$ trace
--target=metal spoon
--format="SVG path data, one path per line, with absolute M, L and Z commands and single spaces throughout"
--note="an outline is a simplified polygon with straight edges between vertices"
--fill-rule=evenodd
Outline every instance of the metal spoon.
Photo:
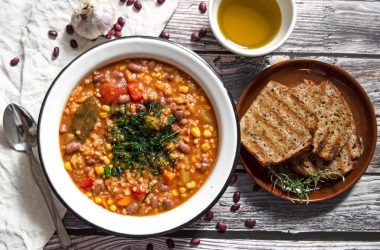
M 37 125 L 33 118 L 27 110 L 16 104 L 9 104 L 6 108 L 3 115 L 3 123 L 5 135 L 10 145 L 14 150 L 25 153 L 30 157 L 32 173 L 36 182 L 37 183 L 46 202 L 55 225 L 61 246 L 66 248 L 71 245 L 71 241 L 67 232 L 63 224 L 51 195 L 50 191 L 39 161 L 33 153 L 36 148 L 37 142 Z

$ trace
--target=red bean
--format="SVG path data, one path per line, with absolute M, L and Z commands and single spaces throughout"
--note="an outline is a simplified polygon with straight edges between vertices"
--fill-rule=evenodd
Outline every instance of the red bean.
M 111 39 L 114 34 L 114 30 L 110 30 L 112 31 L 109 31 L 105 37 L 107 39 Z
M 66 26 L 66 32 L 71 35 L 72 34 L 74 33 L 74 29 L 72 25 L 70 25 L 70 24 Z
M 240 192 L 236 191 L 235 193 L 234 191 L 233 198 L 233 202 L 235 203 L 239 202 L 240 198 Z
M 128 214 L 131 215 L 135 214 L 137 213 L 139 209 L 139 205 L 135 202 L 131 203 L 130 205 L 128 205 L 126 209 Z
M 124 26 L 125 24 L 125 20 L 121 17 L 119 17 L 117 22 L 120 26 Z
M 162 4 L 166 1 L 164 0 L 157 0 L 157 3 L 161 5 Z
M 75 153 L 75 152 L 79 151 L 81 144 L 78 142 L 75 141 L 71 142 L 65 146 L 66 153 L 71 154 Z
M 135 2 L 135 0 L 127 0 L 127 5 L 133 5 Z
M 235 212 L 240 208 L 240 204 L 233 204 L 230 209 L 231 212 Z
M 142 5 L 140 1 L 138 0 L 137 0 L 134 2 L 134 6 L 137 11 L 140 11 L 142 7 Z
M 153 250 L 154 248 L 153 249 L 153 245 L 154 244 L 151 243 L 147 244 L 146 250 Z M 124 0 L 124 1 L 125 1 L 126 0 Z
M 128 70 L 132 71 L 133 72 L 139 73 L 142 72 L 143 69 L 141 65 L 134 63 L 129 63 L 128 66 Z
M 57 31 L 53 30 L 49 30 L 48 33 L 49 36 L 53 38 L 56 38 L 58 35 Z
M 74 49 L 78 48 L 78 44 L 76 40 L 75 39 L 71 39 L 70 42 L 71 49 L 72 48 Z
M 185 154 L 186 154 L 190 153 L 191 149 L 189 145 L 187 144 L 182 140 L 181 139 L 178 143 L 178 147 L 181 152 Z
M 198 33 L 198 34 L 200 38 L 205 37 L 207 33 L 207 29 L 206 28 L 202 28 Z
M 167 39 L 167 41 L 170 37 L 169 33 L 164 31 L 162 31 L 159 37 L 165 39 Z
M 191 38 L 191 40 L 195 41 L 199 41 L 200 39 L 199 35 L 196 33 L 192 33 Z
M 98 72 L 93 76 L 92 82 L 93 80 L 93 83 L 97 83 L 101 81 L 103 78 L 103 74 Z
M 113 25 L 113 29 L 116 31 L 120 31 L 119 32 L 122 30 L 122 26 L 120 24 L 116 23 Z
M 229 186 L 230 184 L 230 186 L 234 185 L 237 180 L 238 176 L 237 178 L 237 175 L 233 175 L 230 180 Z
M 211 221 L 214 215 L 214 212 L 210 210 L 206 213 L 205 218 L 206 220 Z
M 18 64 L 20 60 L 18 57 L 13 58 L 10 62 L 10 65 L 13 66 L 19 65 Z
M 200 239 L 198 238 L 192 238 L 190 243 L 192 244 L 190 245 L 197 246 L 200 244 Z
M 168 210 L 172 208 L 173 208 L 174 204 L 174 203 L 171 199 L 167 199 L 163 201 L 163 207 Z
M 96 160 L 92 158 L 88 159 L 87 159 L 85 163 L 87 164 L 85 165 L 92 166 L 96 164 Z
M 181 121 L 184 117 L 184 111 L 182 110 L 177 110 L 175 111 L 174 112 L 175 117 L 176 115 L 177 120 Z
M 247 219 L 245 222 L 245 226 L 248 228 L 253 228 L 256 224 L 256 220 L 252 219 Z
M 220 232 L 224 233 L 227 229 L 227 225 L 224 223 L 219 221 L 218 223 L 217 221 L 216 228 L 216 229 Z
M 122 33 L 118 31 L 115 31 L 114 34 L 114 36 L 120 38 L 122 35 Z
M 206 3 L 202 1 L 199 6 L 199 9 L 201 13 L 205 13 L 207 9 L 207 7 Z
M 158 207 L 158 200 L 157 196 L 153 196 L 151 199 L 151 203 L 150 204 L 153 209 Z
M 58 56 L 60 52 L 60 51 L 59 47 L 54 47 L 53 52 L 53 57 L 56 57 L 54 58 L 58 57 Z
M 167 192 L 170 191 L 170 187 L 166 185 L 161 185 L 159 189 L 159 191 L 163 192 Z
M 171 249 L 173 249 L 175 246 L 175 244 L 173 240 L 171 239 L 166 239 L 166 243 L 168 248 Z

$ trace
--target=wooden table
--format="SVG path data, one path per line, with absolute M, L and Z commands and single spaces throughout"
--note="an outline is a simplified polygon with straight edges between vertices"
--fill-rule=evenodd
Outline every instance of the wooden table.
M 168 237 L 174 240 L 176 248 L 191 248 L 190 239 L 195 236 L 201 239 L 201 243 L 196 249 L 261 249 L 266 248 L 283 249 L 306 248 L 333 248 L 380 249 L 380 144 L 378 144 L 372 163 L 362 178 L 351 190 L 332 200 L 315 204 L 299 205 L 278 199 L 266 191 L 253 189 L 254 183 L 239 164 L 236 173 L 238 179 L 235 185 L 229 187 L 223 196 L 213 208 L 215 215 L 212 221 L 199 220 L 182 230 L 165 237 L 154 237 L 142 239 L 116 237 L 95 229 L 83 222 L 69 211 L 63 219 L 73 242 L 73 249 L 145 249 L 148 243 L 152 243 L 155 249 L 167 249 L 165 241 Z M 239 57 L 229 52 L 218 43 L 210 31 L 207 14 L 201 14 L 198 10 L 199 1 L 182 0 L 166 29 L 171 34 L 169 39 L 195 51 L 209 63 L 221 76 L 225 85 L 231 92 L 236 102 L 245 85 L 265 68 L 278 61 L 293 58 L 313 58 L 338 65 L 355 76 L 367 92 L 375 107 L 378 120 L 380 112 L 380 0 L 297 0 L 298 17 L 295 30 L 285 45 L 270 55 L 259 58 Z M 232 201 L 232 196 L 235 191 L 241 191 L 241 208 L 235 214 L 229 211 Z M 209 31 L 206 37 L 199 42 L 190 41 L 191 32 L 196 32 L 201 28 L 205 28 Z M 218 233 L 215 229 L 215 225 L 218 220 L 224 221 L 229 226 L 226 233 Z M 54 234 L 45 249 L 59 249 L 57 237 Z M 243 223 L 248 217 L 257 220 L 257 225 L 252 229 L 247 229 Z

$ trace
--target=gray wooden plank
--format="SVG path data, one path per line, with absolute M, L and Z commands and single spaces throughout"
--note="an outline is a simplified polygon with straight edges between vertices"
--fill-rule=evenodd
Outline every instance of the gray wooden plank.
M 297 6 L 298 17 L 295 29 L 293 33 L 285 45 L 277 51 L 286 52 L 331 53 L 345 53 L 380 54 L 380 48 L 377 43 L 380 39 L 380 1 L 327 0 L 296 0 Z M 168 24 L 166 30 L 171 34 L 171 40 L 182 44 L 192 49 L 208 51 L 211 50 L 217 51 L 224 50 L 211 33 L 208 20 L 208 12 L 205 14 L 201 14 L 198 9 L 199 1 L 186 0 L 182 0 L 174 15 Z M 196 32 L 201 28 L 207 28 L 209 31 L 207 36 L 199 42 L 194 42 L 190 41 L 191 33 Z
M 195 248 L 198 249 L 268 249 L 277 249 L 281 250 L 286 249 L 366 249 L 380 249 L 380 242 L 342 241 L 288 241 L 272 240 L 268 241 L 264 240 L 256 240 L 246 239 L 242 240 L 226 239 L 217 239 L 201 238 L 201 243 Z M 74 245 L 69 249 L 79 249 L 108 250 L 126 249 L 131 250 L 136 249 L 146 249 L 147 244 L 152 244 L 155 249 L 168 249 L 166 242 L 166 238 L 162 237 L 158 238 L 151 238 L 141 239 L 125 238 L 113 236 L 71 236 Z M 170 238 L 174 241 L 175 249 L 194 249 L 195 247 L 190 244 L 191 238 Z M 47 250 L 59 249 L 58 239 L 55 235 L 50 242 L 43 248 Z
M 250 231 L 255 232 L 262 232 L 267 231 L 289 233 L 293 234 L 307 232 L 380 232 L 380 175 L 364 175 L 354 187 L 348 192 L 331 200 L 319 203 L 306 205 L 302 204 L 295 204 L 277 198 L 264 190 L 260 190 L 256 192 L 252 192 L 253 182 L 246 173 L 238 174 L 238 179 L 234 186 L 230 186 L 219 201 L 213 208 L 215 214 L 212 221 L 207 221 L 202 218 L 185 228 L 184 231 L 193 231 L 202 230 L 215 231 L 215 225 L 217 221 L 224 221 L 228 226 L 228 231 L 248 231 L 244 224 L 246 219 L 251 218 L 257 220 L 257 225 Z M 92 229 L 69 211 L 64 218 L 64 223 L 69 230 L 73 230 L 79 233 L 83 230 Z M 235 190 L 241 192 L 240 209 L 235 213 L 230 212 L 230 206 L 233 204 L 232 197 Z

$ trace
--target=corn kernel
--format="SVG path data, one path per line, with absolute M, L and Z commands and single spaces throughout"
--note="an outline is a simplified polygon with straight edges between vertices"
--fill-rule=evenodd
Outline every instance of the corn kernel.
M 100 117 L 104 119 L 108 117 L 108 113 L 104 112 L 101 112 L 99 115 Z
M 203 152 L 207 152 L 211 147 L 210 147 L 209 143 L 205 143 L 201 145 L 201 148 Z
M 111 153 L 107 155 L 108 159 L 112 160 L 114 157 L 112 153 Z
M 187 198 L 188 195 L 185 193 L 179 195 L 181 196 L 179 197 L 183 198 Z
M 94 201 L 96 202 L 94 203 L 100 204 L 102 202 L 102 198 L 98 197 L 95 197 Z
M 92 197 L 92 193 L 91 192 L 87 192 L 85 193 L 87 197 L 91 198 Z
M 102 166 L 98 166 L 94 168 L 96 169 L 95 170 L 98 175 L 99 175 L 103 174 L 104 170 L 104 167 Z
M 72 166 L 70 162 L 65 162 L 64 166 L 67 171 L 72 171 Z
M 107 205 L 112 205 L 114 203 L 112 199 L 108 199 L 107 201 Z
M 70 114 L 74 114 L 76 111 L 76 109 L 72 108 L 70 110 Z
M 113 212 L 115 212 L 117 209 L 116 205 L 112 205 L 108 208 Z
M 101 110 L 107 113 L 111 112 L 110 111 L 110 106 L 106 105 L 102 105 L 101 108 Z
M 172 195 L 175 197 L 177 197 L 179 194 L 177 190 L 175 189 L 176 190 L 172 190 Z
M 111 162 L 111 160 L 106 156 L 103 157 L 103 162 L 107 165 L 109 165 Z
M 181 188 L 180 186 L 179 191 L 181 194 L 186 193 L 186 188 L 182 187 Z
M 105 146 L 106 150 L 110 151 L 111 149 L 112 151 L 112 145 L 108 143 L 106 143 Z
M 204 137 L 208 138 L 212 137 L 212 135 L 211 131 L 207 129 L 207 131 L 206 129 L 203 133 Z
M 189 87 L 187 86 L 180 86 L 179 88 L 179 92 L 184 93 L 182 94 L 187 94 L 189 91 Z
M 196 183 L 193 181 L 186 183 L 186 188 L 188 189 L 192 189 L 196 187 Z
M 201 133 L 199 127 L 195 127 L 191 128 L 191 134 L 195 137 L 197 138 L 201 136 Z

